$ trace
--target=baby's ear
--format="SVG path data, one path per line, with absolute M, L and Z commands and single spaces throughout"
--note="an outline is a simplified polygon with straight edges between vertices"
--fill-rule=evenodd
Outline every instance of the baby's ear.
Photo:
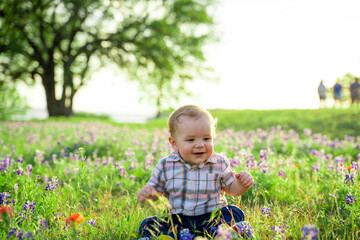
M 169 137 L 169 142 L 174 151 L 178 151 L 178 147 L 177 146 L 176 141 L 173 137 Z

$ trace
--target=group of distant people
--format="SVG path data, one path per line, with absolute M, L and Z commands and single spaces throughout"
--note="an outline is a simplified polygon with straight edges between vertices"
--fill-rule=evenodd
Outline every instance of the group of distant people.
M 359 78 L 355 77 L 355 78 L 354 82 L 352 82 L 349 88 L 350 95 L 351 99 L 351 105 L 359 104 L 360 100 L 360 87 Z M 332 88 L 333 96 L 335 103 L 335 107 L 337 104 L 341 107 L 343 85 L 342 87 L 341 83 L 338 79 Z M 321 80 L 319 85 L 318 88 L 318 93 L 320 101 L 321 104 L 324 105 L 326 100 L 326 88 L 323 82 L 323 80 Z

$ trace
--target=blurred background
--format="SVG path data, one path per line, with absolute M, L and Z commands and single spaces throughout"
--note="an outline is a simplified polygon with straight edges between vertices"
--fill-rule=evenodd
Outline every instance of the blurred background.
M 150 118 L 160 116 L 162 111 L 185 104 L 197 104 L 209 109 L 316 109 L 322 107 L 330 108 L 335 107 L 331 89 L 338 79 L 343 86 L 342 108 L 350 107 L 350 96 L 348 88 L 356 76 L 360 76 L 360 20 L 358 11 L 360 4 L 357 0 L 331 1 L 315 0 L 290 1 L 286 0 L 267 1 L 263 0 L 243 1 L 220 0 L 216 1 L 107 1 L 103 0 L 81 1 L 74 0 L 68 1 L 57 0 L 50 4 L 43 0 L 21 4 L 14 0 L 5 0 L 1 5 L 0 40 L 1 84 L 3 97 L 8 95 L 17 100 L 6 106 L 3 98 L 2 109 L 9 108 L 14 110 L 2 111 L 2 119 L 13 116 L 17 119 L 44 118 L 51 116 L 69 116 L 77 112 L 83 112 L 109 115 L 117 122 L 143 122 Z M 319 103 L 318 86 L 322 79 L 327 90 L 326 103 Z M 29 107 L 26 112 L 20 110 L 23 102 Z

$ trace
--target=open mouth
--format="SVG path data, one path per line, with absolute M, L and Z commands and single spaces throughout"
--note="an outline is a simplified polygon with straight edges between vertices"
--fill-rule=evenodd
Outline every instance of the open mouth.
M 199 152 L 197 153 L 192 153 L 195 155 L 199 155 L 199 156 L 204 154 L 204 152 Z

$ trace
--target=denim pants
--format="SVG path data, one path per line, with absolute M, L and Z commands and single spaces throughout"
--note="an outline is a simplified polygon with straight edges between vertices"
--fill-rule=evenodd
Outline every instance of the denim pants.
M 219 224 L 225 223 L 231 226 L 236 223 L 245 220 L 244 213 L 237 206 L 233 205 L 228 205 L 214 211 L 216 213 L 209 213 L 197 216 L 186 216 L 182 214 L 173 214 L 169 217 L 162 219 L 155 217 L 150 217 L 143 220 L 140 226 L 139 231 L 141 237 L 150 237 L 154 236 L 167 235 L 175 239 L 173 234 L 175 233 L 179 239 L 179 234 L 182 229 L 189 229 L 191 233 L 195 236 L 208 236 L 215 237 L 217 233 L 217 228 Z

